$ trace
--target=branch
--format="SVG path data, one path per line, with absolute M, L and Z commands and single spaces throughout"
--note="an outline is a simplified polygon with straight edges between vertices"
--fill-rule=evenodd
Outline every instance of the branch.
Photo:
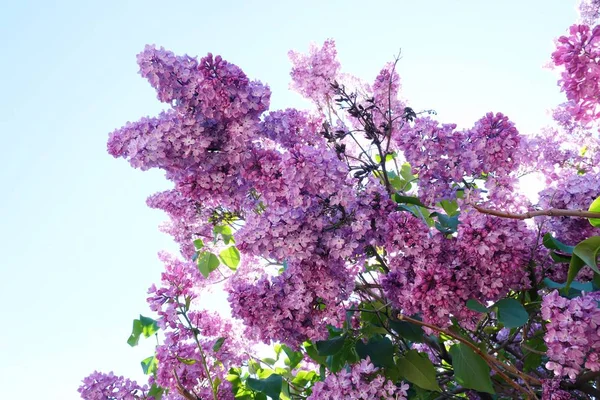
M 198 400 L 198 398 L 194 395 L 185 389 L 185 388 L 181 383 L 180 379 L 175 370 L 173 370 L 173 373 L 176 380 L 176 384 L 177 390 L 181 396 L 188 400 Z
M 562 217 L 596 218 L 600 218 L 600 213 L 583 210 L 555 209 L 553 208 L 544 210 L 530 211 L 520 214 L 485 208 L 474 204 L 469 204 L 478 211 L 482 213 L 504 218 L 524 220 L 539 216 Z
M 538 399 L 532 390 L 520 386 L 506 375 L 501 368 L 503 368 L 519 378 L 529 387 L 527 380 L 528 381 L 534 384 L 541 385 L 539 380 L 524 373 L 511 366 L 506 364 L 484 352 L 471 342 L 456 334 L 447 329 L 441 328 L 431 324 L 411 318 L 400 313 L 397 313 L 397 318 L 414 324 L 426 327 L 445 334 L 461 342 L 471 348 L 476 353 L 483 358 L 490 367 L 505 381 L 511 386 L 518 391 L 524 392 L 528 398 Z

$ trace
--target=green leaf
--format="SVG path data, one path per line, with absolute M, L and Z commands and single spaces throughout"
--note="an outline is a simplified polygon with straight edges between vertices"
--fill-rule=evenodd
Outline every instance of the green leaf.
M 202 249 L 204 247 L 204 243 L 202 239 L 199 238 L 193 241 L 194 247 L 198 250 Z
M 524 356 L 524 364 L 523 366 L 524 372 L 535 371 L 540 365 L 543 359 L 541 354 L 537 352 L 545 353 L 547 351 L 547 347 L 544 341 L 543 336 L 538 336 L 530 339 L 525 342 L 527 348 L 522 347 L 522 351 Z M 535 350 L 533 351 L 527 349 L 529 349 Z
M 421 202 L 419 198 L 411 196 L 398 195 L 400 194 L 394 192 L 393 199 L 396 203 L 403 204 L 410 204 L 420 206 L 418 207 L 429 208 Z
M 198 268 L 202 275 L 207 278 L 211 272 L 218 268 L 220 262 L 218 258 L 213 253 L 209 252 L 202 252 L 200 256 L 197 261 Z
M 458 212 L 459 207 L 457 201 L 455 200 L 449 201 L 451 200 L 441 200 L 440 205 L 449 216 L 453 216 L 459 214 L 459 210 Z
M 563 292 L 567 292 L 570 290 L 570 286 L 579 272 L 585 265 L 584 261 L 576 255 L 573 255 L 570 263 L 567 275 L 567 280 Z
M 221 251 L 219 255 L 224 264 L 234 271 L 236 270 L 239 264 L 240 260 L 240 254 L 238 250 L 235 246 L 231 246 Z
M 353 364 L 359 361 L 360 359 L 355 349 L 355 340 L 345 340 L 341 350 L 333 355 L 327 356 L 326 365 L 330 372 L 335 373 L 339 372 L 345 365 L 349 364 Z
M 521 303 L 513 298 L 507 298 L 498 301 L 491 307 L 496 307 L 498 310 L 498 321 L 508 328 L 514 328 L 522 326 L 528 321 L 529 315 Z
M 490 376 L 490 369 L 487 363 L 476 353 L 464 343 L 452 345 L 449 351 L 452 359 L 452 363 L 454 370 L 454 374 L 458 383 L 463 387 L 479 391 L 493 394 L 494 392 Z
M 300 370 L 302 371 L 299 371 L 291 382 L 294 386 L 299 387 L 305 387 L 308 383 L 313 382 L 315 382 L 318 378 L 318 376 L 315 371 L 306 371 Z
M 593 212 L 600 212 L 600 197 L 599 197 L 594 200 L 590 206 L 588 211 Z M 589 221 L 592 226 L 596 227 L 600 227 L 600 218 L 589 218 Z
M 127 341 L 130 346 L 134 347 L 138 345 L 140 336 L 142 335 L 147 338 L 155 334 L 159 329 L 157 322 L 154 319 L 140 315 L 140 319 L 133 319 L 133 325 L 132 332 L 130 336 Z
M 294 369 L 303 359 L 304 358 L 301 352 L 297 352 L 285 345 L 282 346 L 282 347 L 288 358 L 284 361 L 286 365 L 290 368 L 290 370 Z
M 341 351 L 344 345 L 346 338 L 345 336 L 336 337 L 331 339 L 321 341 L 317 341 L 315 344 L 318 354 L 324 356 L 328 356 L 333 355 Z
M 149 397 L 153 397 L 154 399 L 155 400 L 161 400 L 164 393 L 165 389 L 153 383 L 147 394 Z
M 459 214 L 451 216 L 437 212 L 434 212 L 429 215 L 432 217 L 437 217 L 437 221 L 435 224 L 436 229 L 445 234 L 451 234 L 456 232 L 458 228 L 458 224 L 460 223 L 459 219 Z
M 197 361 L 197 360 L 190 358 L 186 358 L 176 357 L 178 360 L 184 364 L 189 365 L 194 365 Z
M 156 373 L 158 361 L 155 356 L 151 356 L 141 361 L 141 364 L 144 374 L 148 375 Z
M 355 346 L 357 354 L 363 359 L 370 357 L 372 363 L 377 367 L 390 367 L 394 366 L 394 361 L 393 357 L 394 353 L 394 347 L 390 339 L 384 336 L 380 338 L 376 337 L 371 337 L 367 343 L 364 343 L 360 340 L 357 341 Z
M 218 352 L 226 339 L 226 337 L 219 337 L 215 342 L 213 345 L 213 350 L 214 352 Z
M 553 261 L 557 263 L 570 263 L 571 259 L 571 256 L 568 256 L 557 253 L 553 251 L 553 252 L 550 253 L 550 255 Z
M 139 339 L 142 332 L 142 327 L 141 323 L 138 319 L 134 319 L 133 321 L 133 325 L 132 332 L 130 336 L 127 341 L 128 344 L 132 347 L 136 346 L 139 342 Z
M 305 350 L 307 355 L 313 360 L 319 364 L 323 365 L 326 361 L 327 356 L 323 356 L 319 355 L 318 351 L 313 343 L 307 341 L 303 343 L 303 346 Z
M 424 333 L 423 329 L 419 326 L 408 322 L 390 319 L 389 322 L 390 328 L 396 332 L 403 338 L 410 341 L 418 343 L 422 343 L 424 340 Z M 414 315 L 413 318 L 417 318 Z
M 436 372 L 434 366 L 426 355 L 420 353 L 415 350 L 408 350 L 404 356 L 397 360 L 397 364 L 403 377 L 407 380 L 424 389 L 434 391 L 441 392 L 441 388 L 439 386 L 436 379 Z
M 490 310 L 485 306 L 475 299 L 469 299 L 466 303 L 466 307 L 471 310 L 474 311 L 481 313 L 488 313 Z
M 144 337 L 148 338 L 155 334 L 159 329 L 157 322 L 157 321 L 151 318 L 140 315 L 140 321 L 142 328 L 142 333 Z
M 227 225 L 218 225 L 213 228 L 213 229 L 215 237 L 215 241 L 220 234 L 223 240 L 223 241 L 226 245 L 230 243 L 230 242 L 234 242 L 233 237 L 233 235 L 231 227 Z
M 581 291 L 590 292 L 594 291 L 592 282 L 583 282 L 573 281 L 570 286 L 573 289 L 580 292 Z M 553 281 L 548 278 L 543 278 L 543 282 L 546 287 L 550 289 L 563 289 L 566 285 L 566 283 L 558 283 Z
M 543 238 L 543 245 L 547 248 L 553 250 L 558 250 L 566 254 L 572 254 L 573 252 L 574 246 L 569 246 L 559 241 L 553 237 L 550 233 L 546 233 Z
M 283 380 L 281 376 L 277 374 L 272 374 L 265 379 L 261 379 L 247 378 L 246 385 L 253 390 L 258 392 L 263 393 L 269 397 L 274 400 L 278 400 L 281 392 Z
M 600 270 L 598 269 L 597 262 L 598 253 L 600 250 L 600 236 L 593 236 L 578 243 L 573 250 L 573 254 L 577 256 L 588 266 L 596 273 L 600 273 Z
M 410 182 L 416 179 L 417 177 L 418 176 L 412 174 L 411 167 L 409 163 L 404 163 L 401 167 L 400 174 L 401 177 L 408 182 Z

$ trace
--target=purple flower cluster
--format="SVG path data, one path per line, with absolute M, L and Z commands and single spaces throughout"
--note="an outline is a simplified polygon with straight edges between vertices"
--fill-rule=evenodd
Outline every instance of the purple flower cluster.
M 180 322 L 178 328 L 166 331 L 164 337 L 164 342 L 156 347 L 156 356 L 158 360 L 158 366 L 156 376 L 156 383 L 175 392 L 180 386 L 192 393 L 198 393 L 200 398 L 212 398 L 212 389 L 208 383 L 208 377 L 205 368 L 208 367 L 211 379 L 221 381 L 219 388 L 219 399 L 233 399 L 230 384 L 225 378 L 230 368 L 238 366 L 244 361 L 244 350 L 238 334 L 230 322 L 224 320 L 215 313 L 203 312 L 189 312 L 187 316 L 192 327 L 191 329 L 186 323 Z M 220 337 L 224 339 L 222 345 L 215 351 L 214 347 Z M 197 335 L 203 354 L 200 354 L 194 335 Z
M 556 66 L 564 66 L 559 85 L 570 101 L 568 108 L 575 119 L 584 123 L 589 123 L 598 117 L 598 99 L 600 95 L 600 68 L 598 61 L 600 54 L 600 25 L 593 28 L 587 25 L 574 25 L 570 27 L 568 36 L 561 36 L 557 41 L 557 47 L 552 56 L 553 61 Z
M 587 210 L 592 202 L 600 195 L 600 173 L 588 173 L 581 175 L 574 171 L 565 170 L 562 174 L 556 174 L 555 187 L 550 187 L 541 191 L 539 195 L 539 206 L 545 209 L 552 208 L 578 210 Z M 570 245 L 574 245 L 587 238 L 594 235 L 600 234 L 600 230 L 592 226 L 587 219 L 581 218 L 557 217 L 547 219 L 544 228 L 555 235 L 558 240 Z
M 578 7 L 579 17 L 580 23 L 587 25 L 594 25 L 600 16 L 600 1 L 596 0 L 580 0 Z
M 268 107 L 270 94 L 269 88 L 258 82 L 251 82 L 238 67 L 210 54 L 198 61 L 187 56 L 179 57 L 168 51 L 148 46 L 138 57 L 141 73 L 157 90 L 159 99 L 172 104 L 174 109 L 163 113 L 158 118 L 144 118 L 138 122 L 128 124 L 110 135 L 108 149 L 113 156 L 127 158 L 134 167 L 143 169 L 160 168 L 167 172 L 167 177 L 175 182 L 182 193 L 194 200 L 212 203 L 217 202 L 234 205 L 243 200 L 248 187 L 243 186 L 239 177 L 241 166 L 248 157 L 252 139 L 257 138 L 260 130 L 259 117 Z
M 573 398 L 570 393 L 560 388 L 560 379 L 543 379 L 542 382 L 542 400 L 570 400 Z
M 107 374 L 96 371 L 84 379 L 82 384 L 78 390 L 82 399 L 87 400 L 138 400 L 147 398 L 145 395 L 148 389 L 147 385 L 141 386 L 134 381 L 125 378 L 121 376 L 116 376 L 111 372 Z
M 313 389 L 313 393 L 308 397 L 308 400 L 318 400 L 322 399 L 337 400 L 355 399 L 358 400 L 406 400 L 409 386 L 402 381 L 398 386 L 383 376 L 378 374 L 378 369 L 371 363 L 369 358 L 358 363 L 335 374 L 329 374 L 324 381 L 316 383 Z
M 476 299 L 483 303 L 497 300 L 506 295 L 509 291 L 528 287 L 527 270 L 528 257 L 533 241 L 532 233 L 522 221 L 503 220 L 476 213 L 462 215 L 457 237 L 447 238 L 439 232 L 430 231 L 422 222 L 411 216 L 403 215 L 390 215 L 390 222 L 396 229 L 386 247 L 387 251 L 395 250 L 389 262 L 391 272 L 383 277 L 382 283 L 388 297 L 396 307 L 409 314 L 421 313 L 423 320 L 441 326 L 449 326 L 451 316 L 455 317 L 466 327 L 471 326 L 477 314 L 465 308 L 467 300 Z
M 293 65 L 291 73 L 292 80 L 291 87 L 306 98 L 313 101 L 320 106 L 324 106 L 328 99 L 333 96 L 333 91 L 331 85 L 335 80 L 339 72 L 340 65 L 336 58 L 337 53 L 334 40 L 327 40 L 320 49 L 314 44 L 310 46 L 309 54 L 303 54 L 293 51 L 288 52 Z
M 548 321 L 545 326 L 546 332 L 544 339 L 548 348 L 547 353 L 549 360 L 546 364 L 547 369 L 553 371 L 556 377 L 563 377 L 567 376 L 571 379 L 575 379 L 584 368 L 593 371 L 600 371 L 600 309 L 597 304 L 600 299 L 597 293 L 586 294 L 572 299 L 563 298 L 556 290 L 543 297 L 541 312 L 544 320 Z
M 456 124 L 445 124 L 440 126 L 438 122 L 429 118 L 417 118 L 413 125 L 405 124 L 394 137 L 397 147 L 402 150 L 407 160 L 411 165 L 415 173 L 419 175 L 419 188 L 421 196 L 430 203 L 444 199 L 454 199 L 456 187 L 462 183 L 463 178 L 480 178 L 485 174 L 487 179 L 491 181 L 493 187 L 509 186 L 503 190 L 510 190 L 512 183 L 510 175 L 518 166 L 523 152 L 520 135 L 512 122 L 501 113 L 489 113 L 475 123 L 473 128 L 463 131 L 456 131 Z
M 301 262 L 289 262 L 286 269 L 282 274 L 271 279 L 263 277 L 255 283 L 241 281 L 233 283 L 229 296 L 233 316 L 240 318 L 244 321 L 248 335 L 263 342 L 279 341 L 295 348 L 308 339 L 318 340 L 327 338 L 327 325 L 341 326 L 345 317 L 345 309 L 343 303 L 350 295 L 354 287 L 355 270 L 347 268 L 341 260 L 326 259 Z

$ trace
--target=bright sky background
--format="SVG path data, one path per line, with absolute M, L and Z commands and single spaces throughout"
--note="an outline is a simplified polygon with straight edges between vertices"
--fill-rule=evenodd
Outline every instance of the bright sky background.
M 126 344 L 132 321 L 139 313 L 149 314 L 145 302 L 147 288 L 158 279 L 162 267 L 155 256 L 158 250 L 175 247 L 156 227 L 166 216 L 145 206 L 147 195 L 170 186 L 157 171 L 142 173 L 105 153 L 108 133 L 129 121 L 156 114 L 162 107 L 148 83 L 137 75 L 136 54 L 151 42 L 179 53 L 201 56 L 211 51 L 240 66 L 252 78 L 267 82 L 273 91 L 272 109 L 306 105 L 296 94 L 289 92 L 288 49 L 306 50 L 311 40 L 320 43 L 330 37 L 336 39 L 343 70 L 370 81 L 401 47 L 403 58 L 399 64 L 405 95 L 413 109 L 437 109 L 439 119 L 467 127 L 489 110 L 506 113 L 522 132 L 534 132 L 547 121 L 546 111 L 562 101 L 553 73 L 542 69 L 553 49 L 552 39 L 561 34 L 576 20 L 574 3 L 567 0 L 453 0 L 325 1 L 321 0 L 285 1 L 29 1 L 21 0 L 0 4 L 0 133 L 2 140 L 0 178 L 0 296 L 3 325 L 0 329 L 0 399 L 76 400 L 79 380 L 95 369 L 140 378 L 140 360 L 152 354 L 152 342 L 134 350 Z

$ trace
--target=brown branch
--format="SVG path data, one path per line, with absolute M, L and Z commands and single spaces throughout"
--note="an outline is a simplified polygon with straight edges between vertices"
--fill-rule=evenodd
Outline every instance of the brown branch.
M 521 372 L 515 368 L 500 361 L 484 352 L 471 342 L 456 334 L 446 329 L 421 321 L 411 318 L 400 313 L 398 313 L 397 318 L 417 325 L 423 326 L 447 335 L 457 340 L 471 348 L 476 353 L 504 380 L 511 386 L 518 391 L 524 392 L 528 398 L 538 399 L 533 391 L 529 387 L 527 381 L 531 382 L 532 384 L 541 385 L 541 382 L 537 379 Z M 502 368 L 515 375 L 524 381 L 529 390 L 519 385 L 505 374 L 502 370 Z
M 504 218 L 524 220 L 539 216 L 562 217 L 596 218 L 600 218 L 600 213 L 583 210 L 556 209 L 554 208 L 543 210 L 530 211 L 520 214 L 486 208 L 473 204 L 468 204 L 478 211 L 482 213 Z
M 173 373 L 176 380 L 176 384 L 177 390 L 181 396 L 188 400 L 198 400 L 198 398 L 187 390 L 182 384 L 175 370 L 173 370 Z

